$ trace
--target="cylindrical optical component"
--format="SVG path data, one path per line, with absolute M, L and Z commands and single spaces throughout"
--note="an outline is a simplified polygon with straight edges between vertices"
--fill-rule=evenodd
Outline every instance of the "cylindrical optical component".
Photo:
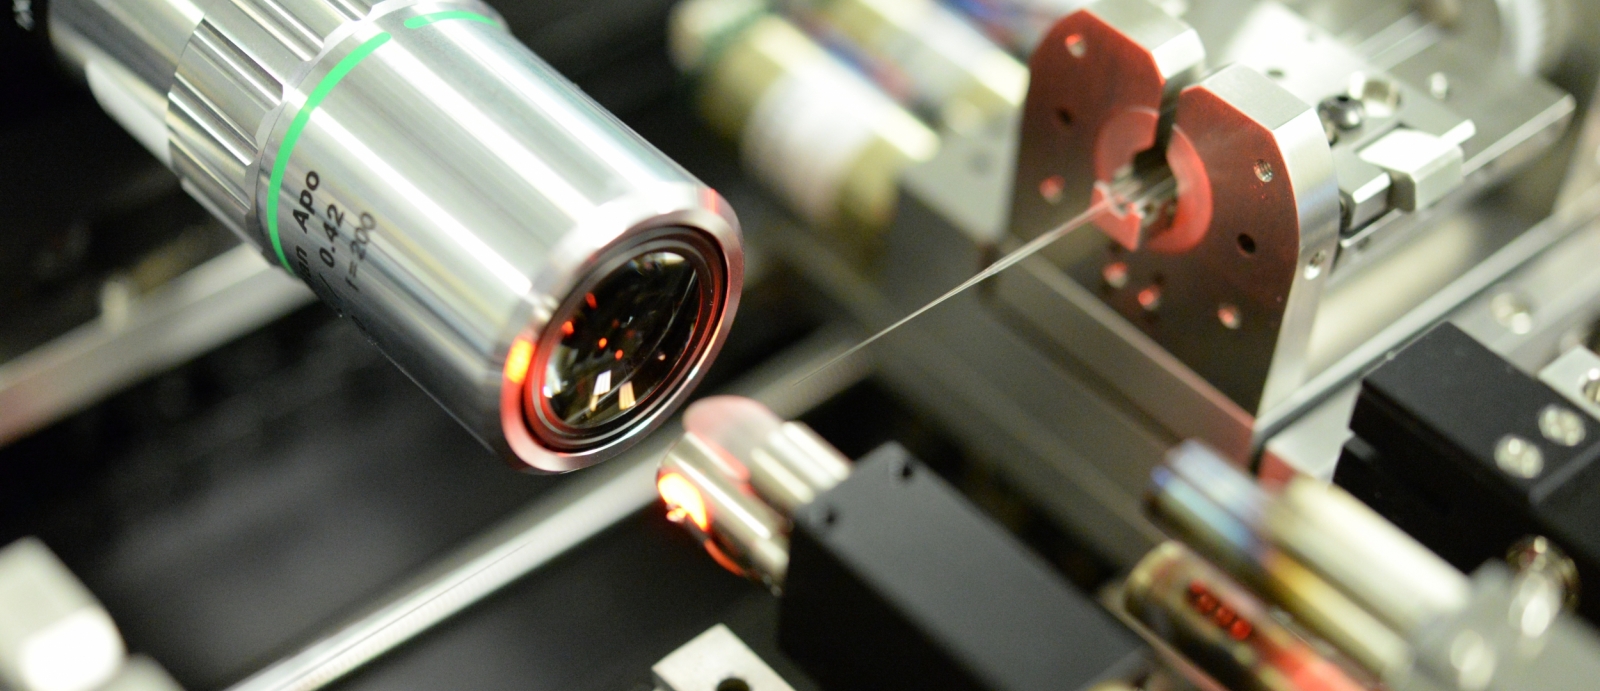
M 846 479 L 852 470 L 850 461 L 803 423 L 783 421 L 767 407 L 752 399 L 734 396 L 714 396 L 702 399 L 686 409 L 683 420 L 686 432 L 720 453 L 717 457 L 730 468 L 734 477 L 746 482 L 755 494 L 787 518 L 792 518 L 796 509 Z
M 893 95 L 949 130 L 966 134 L 999 119 L 1013 120 L 1021 109 L 1028 87 L 1028 68 L 991 41 L 949 7 L 934 0 L 789 0 L 785 3 L 804 16 L 814 17 L 821 31 L 849 40 L 852 54 L 859 52 L 875 73 L 888 73 L 878 80 Z
M 808 223 L 834 231 L 852 254 L 868 257 L 875 250 L 878 234 L 887 227 L 896 207 L 900 174 L 910 165 L 930 158 L 938 151 L 938 137 L 921 122 L 787 21 L 767 12 L 766 4 L 757 0 L 689 0 L 675 8 L 669 29 L 670 48 L 679 67 L 697 78 L 700 104 L 706 121 L 725 136 L 740 143 L 744 165 Z
M 781 587 L 787 572 L 789 550 L 788 521 L 760 499 L 744 490 L 745 478 L 735 476 L 737 469 L 729 465 L 721 452 L 691 432 L 684 435 L 662 460 L 657 477 L 657 489 L 668 509 L 668 518 L 690 530 L 718 563 L 728 570 L 776 589 Z
M 50 34 L 58 52 L 81 72 L 102 105 L 180 176 L 185 189 L 240 235 L 356 324 L 398 365 L 488 446 L 534 470 L 574 470 L 615 455 L 662 420 L 698 381 L 720 347 L 736 309 L 743 276 L 738 220 L 723 199 L 645 142 L 519 43 L 487 6 L 473 0 L 366 2 L 362 0 L 56 0 L 51 4 Z
M 1281 515 L 1275 497 L 1257 486 L 1255 482 L 1201 443 L 1190 441 L 1170 451 L 1167 466 L 1156 469 L 1149 508 L 1154 517 L 1190 547 L 1269 602 L 1292 614 L 1300 624 L 1331 644 L 1364 669 L 1385 680 L 1397 679 L 1411 670 L 1412 651 L 1405 638 L 1342 589 L 1343 584 L 1330 582 L 1269 540 L 1267 523 Z
M 964 2 L 952 3 L 953 7 L 965 14 L 982 27 L 985 33 L 1017 54 L 1025 56 L 1029 55 L 1059 19 L 1089 4 L 1091 0 L 986 0 L 982 2 Z
M 1123 596 L 1128 610 L 1164 640 L 1174 646 L 1226 688 L 1253 691 L 1363 691 L 1376 684 L 1360 675 L 1352 666 L 1331 659 L 1271 615 L 1267 606 L 1226 576 L 1174 541 L 1158 546 L 1139 562 L 1127 578 Z

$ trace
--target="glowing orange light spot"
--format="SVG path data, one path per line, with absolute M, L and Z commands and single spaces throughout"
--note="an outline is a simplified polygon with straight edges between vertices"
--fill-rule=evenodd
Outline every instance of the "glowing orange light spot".
M 709 530 L 709 518 L 706 505 L 699 491 L 689 480 L 676 473 L 668 473 L 658 478 L 657 487 L 660 495 L 668 508 L 668 518 L 676 522 L 680 522 L 687 517 L 702 531 Z
M 572 321 L 568 320 L 562 324 L 561 330 L 564 335 L 569 336 L 574 333 L 574 327 Z
M 623 351 L 619 349 L 615 353 L 614 359 L 620 361 L 624 355 Z
M 585 301 L 588 306 L 592 309 L 597 308 L 597 302 L 595 296 L 591 293 L 585 293 Z
M 608 339 L 603 337 L 598 340 L 598 347 L 603 349 L 607 346 Z
M 533 349 L 531 342 L 520 338 L 513 342 L 508 352 L 504 370 L 505 377 L 513 383 L 519 385 L 523 383 L 529 371 Z
M 1342 669 L 1311 651 L 1303 648 L 1293 648 L 1273 656 L 1270 665 L 1282 671 L 1293 688 L 1309 691 L 1355 691 L 1366 688 L 1366 684 L 1359 684 L 1350 678 Z

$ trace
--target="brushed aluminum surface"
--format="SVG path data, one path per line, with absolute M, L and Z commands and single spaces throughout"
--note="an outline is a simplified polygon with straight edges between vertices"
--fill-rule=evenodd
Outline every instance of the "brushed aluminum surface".
M 187 191 L 249 243 L 359 325 L 378 347 L 486 445 L 529 468 L 560 473 L 614 456 L 657 423 L 696 384 L 721 344 L 737 305 L 744 264 L 737 220 L 725 201 L 605 111 L 516 40 L 493 11 L 479 1 L 219 0 L 201 10 L 186 0 L 61 0 L 50 20 L 58 51 L 90 77 L 103 72 L 100 102 L 174 169 Z M 542 371 L 528 372 L 555 343 L 545 328 L 582 286 L 665 241 L 697 266 L 696 330 L 665 383 L 633 405 L 621 428 L 555 443 L 524 408 L 524 387 L 537 387 Z

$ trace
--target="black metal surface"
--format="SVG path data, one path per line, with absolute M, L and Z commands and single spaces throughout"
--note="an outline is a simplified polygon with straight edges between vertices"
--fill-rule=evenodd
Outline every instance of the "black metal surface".
M 405 648 L 362 671 L 335 687 L 343 691 L 470 689 L 477 691 L 548 689 L 599 691 L 649 689 L 649 666 L 709 627 L 724 620 L 739 620 L 737 631 L 754 647 L 771 636 L 772 598 L 766 591 L 717 567 L 683 530 L 665 520 L 662 511 L 649 510 L 621 524 Z
M 44 0 L 10 0 L 0 11 L 0 126 L 23 120 L 40 111 L 68 91 L 59 82 L 51 66 L 47 32 L 48 3 Z
M 1600 433 L 1600 423 L 1580 412 L 1591 432 L 1576 448 L 1552 443 L 1541 434 L 1538 418 L 1547 405 L 1576 410 L 1552 389 L 1522 372 L 1447 322 L 1400 352 L 1364 381 L 1350 426 L 1356 438 L 1346 445 L 1334 480 L 1462 571 L 1470 573 L 1485 561 L 1503 559 L 1512 544 L 1525 536 L 1543 535 L 1553 540 L 1575 560 L 1582 582 L 1600 583 Z M 1544 470 L 1531 480 L 1512 476 L 1498 467 L 1495 455 L 1500 439 L 1510 433 L 1536 444 L 1544 458 Z M 1594 623 L 1600 615 L 1600 597 L 1580 597 L 1580 613 Z
M 1134 635 L 1049 568 L 1046 564 L 898 445 L 886 445 L 860 461 L 851 477 L 797 512 L 779 625 L 779 646 L 829 691 L 860 689 L 1080 689 L 1108 677 L 1133 672 L 1145 657 L 1145 648 Z
M 78 94 L 59 103 L 36 107 L 45 110 L 0 133 L 0 203 L 7 221 L 6 232 L 0 234 L 0 359 L 10 358 L 95 315 L 99 281 L 108 274 L 134 266 L 143 255 L 194 225 L 208 222 L 204 212 L 180 193 L 174 177 L 85 97 Z

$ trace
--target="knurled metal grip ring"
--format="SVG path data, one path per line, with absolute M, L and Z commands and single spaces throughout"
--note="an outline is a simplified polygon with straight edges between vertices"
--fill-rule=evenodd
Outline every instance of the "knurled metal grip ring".
M 271 222 L 255 216 L 255 201 L 263 173 L 271 170 L 276 156 L 263 150 L 281 117 L 310 117 L 320 86 L 324 95 L 355 65 L 348 60 L 367 55 L 383 41 L 344 45 L 361 27 L 393 12 L 422 4 L 432 11 L 417 15 L 498 23 L 492 10 L 477 2 L 421 2 L 406 0 L 371 3 L 364 0 L 218 0 L 208 10 L 183 51 L 166 101 L 171 164 L 187 191 L 218 218 L 288 267 L 265 224 Z M 319 64 L 338 60 L 316 83 L 307 83 Z M 299 104 L 285 103 L 293 90 L 307 97 Z

